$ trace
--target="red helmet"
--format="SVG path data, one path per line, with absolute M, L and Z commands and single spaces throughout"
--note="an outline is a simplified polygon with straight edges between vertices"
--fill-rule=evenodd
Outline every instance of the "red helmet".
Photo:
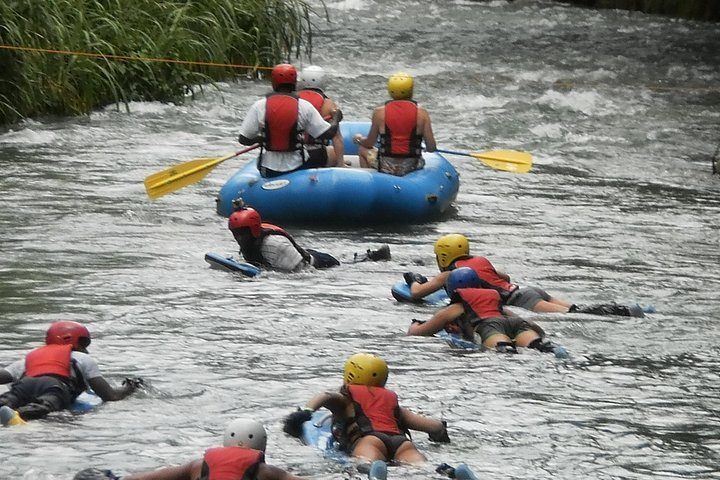
M 229 216 L 228 227 L 231 230 L 242 228 L 249 228 L 252 236 L 256 238 L 260 236 L 262 220 L 258 212 L 251 208 L 247 208 L 236 211 Z
M 271 75 L 272 87 L 274 91 L 281 85 L 291 85 L 295 87 L 297 80 L 297 70 L 292 64 L 277 64 L 272 70 Z
M 46 333 L 46 344 L 71 344 L 73 348 L 84 352 L 91 342 L 90 334 L 87 328 L 78 322 L 64 320 L 55 322 L 49 327 Z

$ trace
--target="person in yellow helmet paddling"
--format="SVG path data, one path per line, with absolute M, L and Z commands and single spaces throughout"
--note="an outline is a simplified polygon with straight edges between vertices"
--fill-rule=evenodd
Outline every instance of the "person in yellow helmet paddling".
M 369 353 L 357 353 L 347 359 L 344 369 L 343 384 L 339 391 L 321 393 L 311 398 L 302 409 L 289 415 L 284 422 L 284 432 L 299 439 L 302 435 L 302 424 L 312 417 L 312 412 L 322 407 L 329 409 L 333 416 L 333 428 L 342 451 L 350 455 L 370 461 L 395 461 L 405 463 L 421 463 L 428 460 L 419 452 L 409 437 L 408 430 L 416 430 L 428 433 L 431 441 L 449 443 L 446 422 L 415 413 L 399 405 L 397 393 L 385 388 L 389 371 L 385 359 Z
M 378 170 L 392 175 L 401 176 L 424 167 L 424 161 L 422 155 L 424 141 L 424 150 L 430 152 L 436 151 L 436 144 L 429 115 L 426 109 L 419 106 L 413 99 L 414 78 L 409 74 L 402 71 L 389 76 L 387 87 L 391 100 L 376 108 L 372 115 L 371 126 L 367 137 L 357 134 L 352 140 L 359 145 L 360 166 L 368 167 L 368 152 L 374 148 L 379 137 L 380 143 L 377 154 Z
M 497 270 L 486 257 L 470 255 L 469 240 L 462 234 L 449 234 L 441 237 L 435 242 L 434 250 L 438 267 L 441 273 L 429 280 L 422 275 L 412 272 L 405 273 L 404 277 L 414 299 L 419 299 L 444 287 L 452 270 L 462 267 L 471 267 L 477 274 L 481 283 L 481 288 L 489 288 L 498 291 L 504 305 L 513 306 L 539 313 L 584 313 L 600 315 L 614 315 L 644 317 L 643 309 L 638 305 L 626 306 L 613 303 L 580 306 L 561 299 L 536 286 L 521 286 L 512 282 L 508 274 Z
M 549 341 L 545 336 L 544 331 L 532 322 L 515 315 L 503 307 L 501 296 L 497 290 L 490 288 L 481 288 L 481 279 L 471 267 L 461 267 L 450 271 L 445 288 L 451 300 L 451 304 L 436 312 L 430 320 L 426 321 L 413 320 L 408 330 L 408 335 L 432 335 L 451 326 L 467 340 L 476 342 L 486 348 L 495 350 L 501 353 L 518 353 L 517 347 L 525 347 L 543 352 L 553 353 L 560 359 L 568 356 L 564 348 Z

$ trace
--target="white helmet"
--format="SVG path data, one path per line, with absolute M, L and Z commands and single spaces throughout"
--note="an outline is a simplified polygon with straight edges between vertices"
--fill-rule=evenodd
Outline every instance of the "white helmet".
M 263 425 L 255 420 L 247 419 L 237 419 L 230 422 L 227 426 L 225 431 L 223 445 L 226 447 L 232 447 L 236 446 L 259 450 L 264 452 L 266 448 L 267 435 Z
M 298 80 L 303 88 L 313 88 L 322 89 L 325 85 L 325 75 L 323 67 L 311 65 L 304 68 L 301 72 Z

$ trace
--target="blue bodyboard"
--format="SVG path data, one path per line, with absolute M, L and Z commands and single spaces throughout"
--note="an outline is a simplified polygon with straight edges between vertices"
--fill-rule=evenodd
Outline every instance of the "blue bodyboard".
M 399 302 L 431 305 L 439 306 L 440 305 L 445 305 L 449 303 L 449 298 L 444 289 L 439 290 L 428 295 L 420 299 L 413 299 L 409 287 L 406 282 L 402 281 L 392 285 L 391 292 L 392 296 Z
M 87 390 L 78 396 L 70 407 L 69 410 L 75 413 L 84 413 L 94 409 L 103 403 L 102 399 L 96 394 L 92 390 Z
M 460 349 L 471 350 L 480 350 L 484 349 L 484 347 L 472 341 L 464 339 L 461 335 L 454 333 L 450 333 L 445 330 L 441 330 L 435 334 L 436 337 L 441 338 L 446 341 L 447 344 L 454 348 Z
M 314 447 L 322 451 L 325 457 L 330 458 L 340 463 L 345 463 L 349 461 L 347 455 L 339 450 L 339 445 L 333 436 L 332 431 L 332 413 L 328 410 L 323 408 L 313 412 L 311 419 L 303 423 L 303 427 L 302 440 L 304 444 Z
M 253 277 L 259 274 L 261 270 L 257 267 L 248 263 L 238 261 L 230 257 L 226 257 L 215 253 L 210 252 L 205 255 L 205 261 L 209 263 L 211 267 L 233 272 L 238 272 L 249 277 Z

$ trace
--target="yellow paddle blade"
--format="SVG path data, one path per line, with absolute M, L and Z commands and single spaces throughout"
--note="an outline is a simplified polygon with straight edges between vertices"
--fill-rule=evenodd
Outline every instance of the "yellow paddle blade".
M 170 167 L 147 177 L 144 182 L 147 193 L 151 199 L 155 199 L 189 185 L 197 182 L 203 178 L 216 166 L 223 161 L 228 159 L 235 155 L 230 155 L 225 157 L 200 159 L 193 160 Z
M 532 157 L 529 153 L 525 152 L 505 150 L 494 151 L 478 153 L 470 153 L 471 156 L 480 160 L 485 164 L 495 169 L 517 173 L 526 173 L 530 171 L 532 167 Z
M 438 152 L 457 155 L 468 156 L 479 159 L 485 164 L 493 169 L 517 173 L 526 173 L 532 168 L 532 155 L 526 152 L 506 150 L 492 151 L 477 153 L 472 153 L 460 151 L 446 150 L 437 149 Z
M 188 161 L 168 168 L 164 170 L 148 176 L 144 182 L 147 194 L 153 200 L 162 196 L 199 181 L 203 178 L 208 175 L 211 170 L 224 161 L 256 148 L 260 145 L 254 145 L 224 157 L 204 158 Z

